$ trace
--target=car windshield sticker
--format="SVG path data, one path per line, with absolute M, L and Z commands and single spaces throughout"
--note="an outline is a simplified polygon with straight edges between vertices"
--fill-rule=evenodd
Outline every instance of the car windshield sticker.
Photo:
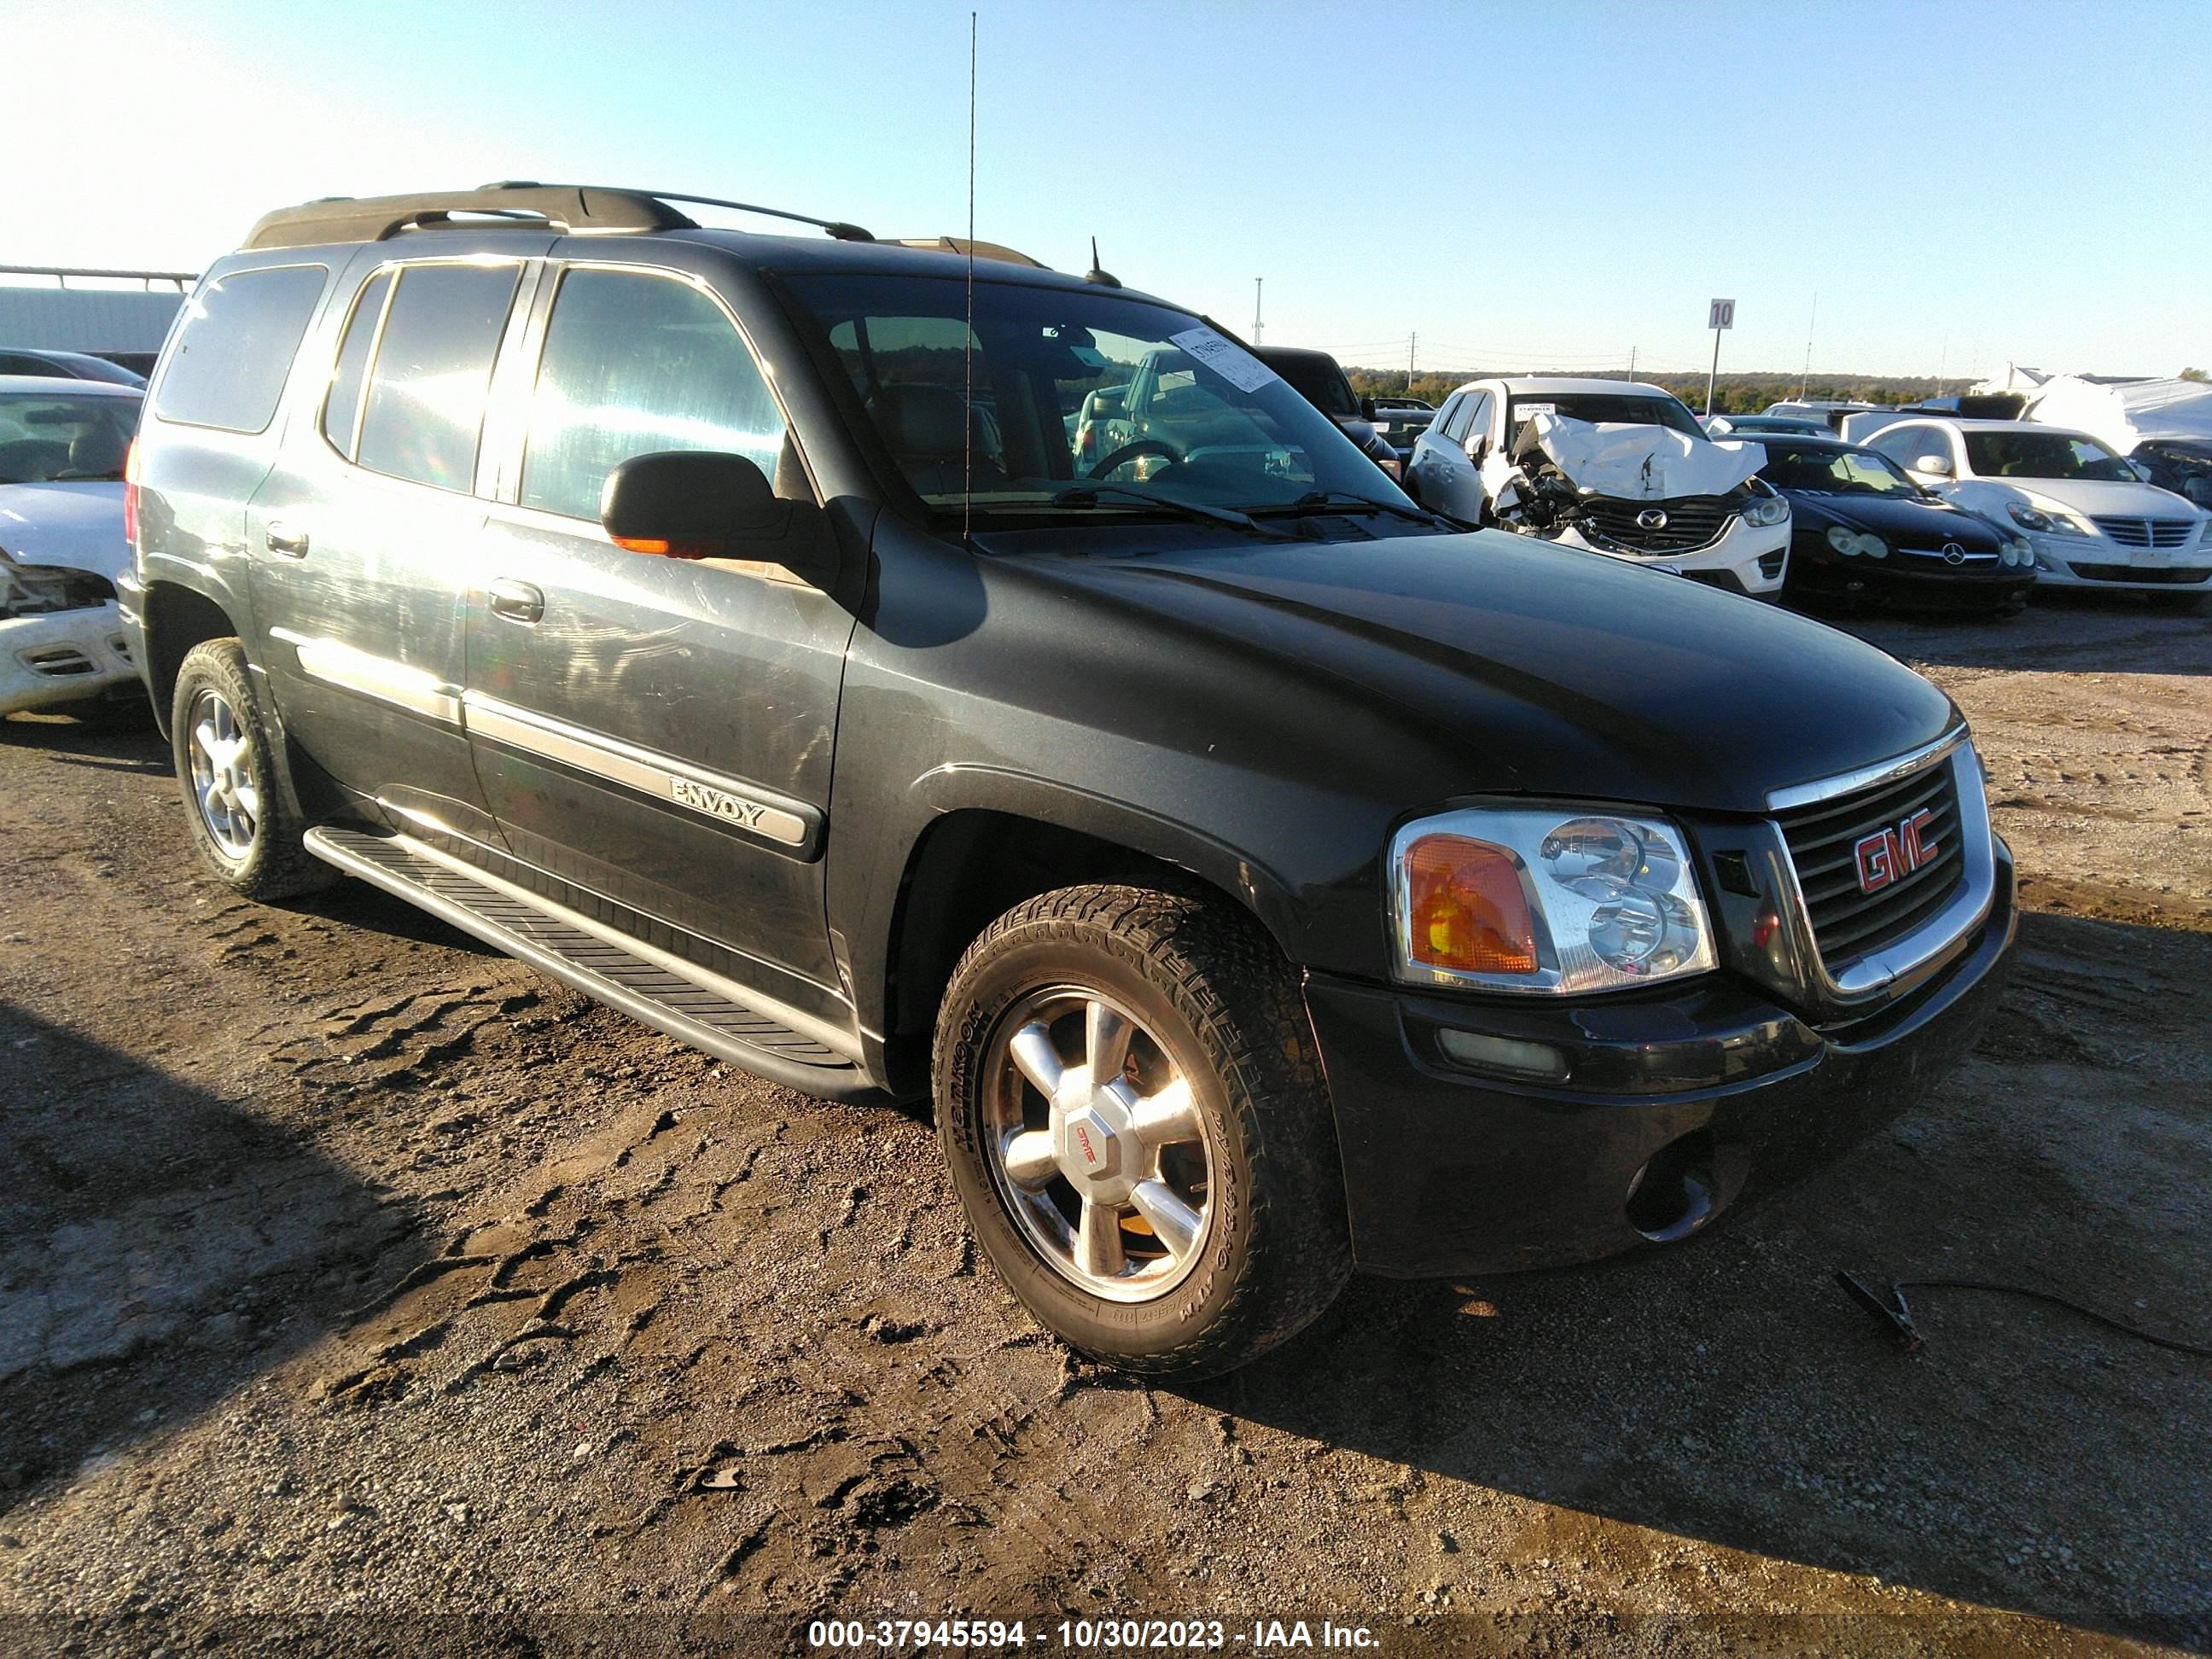
M 1200 327 L 1173 335 L 1170 340 L 1197 362 L 1219 374 L 1239 391 L 1249 393 L 1279 379 L 1275 373 L 1243 348 L 1211 328 Z
M 1557 411 L 1555 404 L 1545 402 L 1519 402 L 1515 404 L 1516 419 L 1527 420 L 1540 415 L 1556 415 Z

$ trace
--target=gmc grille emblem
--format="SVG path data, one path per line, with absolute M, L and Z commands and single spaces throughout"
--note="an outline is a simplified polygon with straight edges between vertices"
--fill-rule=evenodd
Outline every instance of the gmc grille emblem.
M 1858 883 L 1862 891 L 1872 895 L 1931 861 L 1939 851 L 1938 844 L 1925 838 L 1925 830 L 1935 816 L 1931 809 L 1922 808 L 1892 829 L 1885 829 L 1860 839 L 1854 847 Z

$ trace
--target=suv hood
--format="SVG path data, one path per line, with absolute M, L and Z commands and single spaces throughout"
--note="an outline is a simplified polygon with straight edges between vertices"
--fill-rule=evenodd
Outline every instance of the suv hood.
M 1040 531 L 980 538 L 988 550 L 1028 554 L 1020 562 L 1046 581 L 1087 592 L 1082 648 L 1097 658 L 1064 669 L 1116 696 L 1137 655 L 1177 661 L 1180 672 L 1220 686 L 1217 704 L 1182 717 L 1233 727 L 1232 704 L 1310 735 L 1300 767 L 1351 775 L 1385 763 L 1349 734 L 1383 728 L 1403 732 L 1408 766 L 1418 750 L 1441 757 L 1420 769 L 1434 797 L 1506 792 L 1763 814 L 1769 791 L 1852 770 L 1936 739 L 1959 719 L 1944 694 L 1883 653 L 1835 629 L 1692 581 L 1499 531 L 1224 545 L 1208 533 L 1163 530 L 1107 542 L 1145 549 L 1144 556 L 1051 556 L 1066 538 Z M 1102 611 L 1130 612 L 1123 629 Z
M 92 480 L 0 484 L 0 550 L 18 564 L 71 568 L 95 574 L 112 581 L 131 567 L 133 555 L 125 534 L 123 501 L 125 485 L 119 481 Z

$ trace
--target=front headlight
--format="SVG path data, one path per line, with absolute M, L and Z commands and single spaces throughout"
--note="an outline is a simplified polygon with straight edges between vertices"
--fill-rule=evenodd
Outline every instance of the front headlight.
M 2092 527 L 2075 516 L 2056 506 L 2037 507 L 2021 502 L 2008 503 L 2008 510 L 2014 522 L 2022 528 L 2044 533 L 2088 538 L 2098 534 Z
M 1791 515 L 1787 498 L 1778 495 L 1755 498 L 1745 510 L 1744 517 L 1748 524 L 1758 526 L 1770 526 L 1785 522 Z
M 1551 994 L 1571 994 L 1637 987 L 1711 970 L 1717 961 L 1709 919 L 1697 890 L 1681 832 L 1663 821 L 1595 810 L 1502 808 L 1463 810 L 1416 822 L 1398 832 L 1389 854 L 1398 977 L 1407 982 Z
M 2034 556 L 2031 544 L 2023 538 L 2011 541 L 2003 544 L 2002 556 L 2004 562 L 2025 568 L 2033 565 Z

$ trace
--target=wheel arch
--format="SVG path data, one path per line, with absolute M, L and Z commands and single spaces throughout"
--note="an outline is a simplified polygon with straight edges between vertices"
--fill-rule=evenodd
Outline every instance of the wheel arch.
M 148 584 L 142 601 L 145 647 L 145 672 L 159 728 L 166 737 L 170 732 L 172 701 L 179 667 L 191 649 L 207 640 L 242 635 L 241 626 L 224 605 L 197 589 L 175 581 L 158 580 Z
M 929 1038 L 943 991 L 961 954 L 992 920 L 1026 900 L 1061 887 L 1092 882 L 1126 882 L 1215 897 L 1251 915 L 1291 961 L 1298 960 L 1293 910 L 1287 886 L 1263 866 L 1200 832 L 1136 807 L 1047 781 L 989 768 L 946 769 L 923 780 L 922 793 L 937 809 L 908 849 L 890 920 L 882 1003 L 887 1067 L 902 1081 L 926 1080 Z

